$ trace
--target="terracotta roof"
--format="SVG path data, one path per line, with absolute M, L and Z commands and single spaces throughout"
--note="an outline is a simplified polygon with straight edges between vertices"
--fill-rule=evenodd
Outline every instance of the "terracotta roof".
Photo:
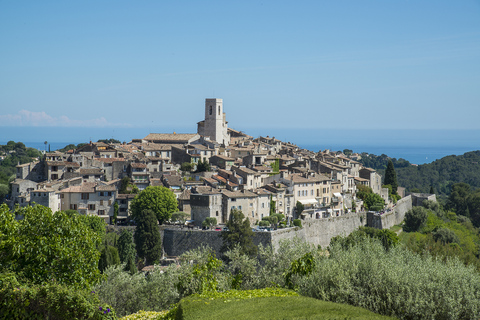
M 147 168 L 147 165 L 143 163 L 132 163 L 130 164 L 132 168 Z
M 124 158 L 95 158 L 95 160 L 100 161 L 105 163 L 122 162 L 126 161 L 126 159 Z
M 331 180 L 331 179 L 326 176 L 322 174 L 317 174 L 314 176 L 308 176 L 307 178 L 305 177 L 301 174 L 291 174 L 289 178 L 289 180 L 293 181 L 295 183 L 304 183 L 319 182 Z
M 142 146 L 142 150 L 147 151 L 154 151 L 171 150 L 173 145 L 169 144 L 149 143 L 143 143 Z
M 234 191 L 224 190 L 223 193 L 224 194 L 228 197 L 231 198 L 253 198 L 257 196 L 255 193 L 249 191 L 243 190 L 245 191 Z
M 97 185 L 95 188 L 96 191 L 115 191 L 117 190 L 115 186 L 116 185 Z
M 78 186 L 72 186 L 61 190 L 60 192 L 65 193 L 94 193 L 95 191 L 96 182 L 84 182 L 82 185 Z
M 196 134 L 175 134 L 177 133 L 171 134 L 155 133 L 151 133 L 145 137 L 144 140 L 151 141 L 159 141 L 157 140 L 164 141 L 186 141 L 191 139 L 198 135 Z
M 178 198 L 180 200 L 188 200 L 190 199 L 191 191 L 187 189 L 185 189 L 180 195 Z
M 95 168 L 87 169 L 82 168 L 79 170 L 80 174 L 84 175 L 88 175 L 103 174 L 103 171 L 104 170 Z

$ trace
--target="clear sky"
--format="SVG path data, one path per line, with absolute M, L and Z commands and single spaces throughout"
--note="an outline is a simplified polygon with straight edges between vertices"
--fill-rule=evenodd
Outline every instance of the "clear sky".
M 181 128 L 183 132 L 195 132 L 197 122 L 204 118 L 204 98 L 222 98 L 230 127 L 247 131 L 252 128 L 419 129 L 480 129 L 480 1 L 425 0 L 395 1 L 382 0 L 278 1 L 10 1 L 0 0 L 0 126 L 148 127 L 148 131 L 162 132 L 162 128 Z

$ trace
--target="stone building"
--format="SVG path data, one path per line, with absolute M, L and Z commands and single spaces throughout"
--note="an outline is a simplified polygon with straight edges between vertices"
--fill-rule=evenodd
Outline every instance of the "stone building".
M 223 99 L 205 99 L 205 119 L 197 123 L 197 133 L 202 136 L 209 137 L 211 141 L 215 141 L 220 144 L 226 146 L 230 145 L 230 135 L 228 129 L 225 112 L 224 114 L 223 109 Z

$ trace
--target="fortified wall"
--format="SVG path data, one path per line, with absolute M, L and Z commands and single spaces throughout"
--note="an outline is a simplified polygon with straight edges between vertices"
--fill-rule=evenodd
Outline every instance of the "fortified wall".
M 350 213 L 342 216 L 319 219 L 312 219 L 302 220 L 302 228 L 288 228 L 267 232 L 255 232 L 253 240 L 255 245 L 272 246 L 274 250 L 278 249 L 281 241 L 298 238 L 315 246 L 327 247 L 334 236 L 345 236 L 362 226 L 366 225 L 377 228 L 388 228 L 401 223 L 404 218 L 406 212 L 412 208 L 412 199 L 410 195 L 398 201 L 394 209 L 390 212 L 386 214 L 380 215 L 361 213 Z M 221 236 L 221 231 L 178 229 L 167 226 L 160 226 L 160 231 L 163 239 L 162 243 L 166 255 L 171 256 L 178 256 L 189 250 L 195 249 L 204 246 L 208 246 L 212 248 L 219 257 L 223 242 Z M 116 232 L 120 232 L 119 227 L 116 227 Z
M 393 210 L 387 213 L 381 215 L 377 213 L 368 212 L 367 217 L 367 226 L 372 227 L 379 229 L 388 229 L 395 225 L 399 224 L 404 220 L 405 214 L 408 210 L 412 209 L 412 196 L 410 195 L 399 200 Z
M 366 223 L 366 217 L 365 213 L 352 213 L 347 215 L 322 219 L 314 219 L 302 221 L 302 228 L 292 228 L 280 229 L 268 232 L 255 232 L 253 240 L 255 245 L 261 244 L 265 246 L 271 245 L 277 251 L 282 240 L 290 240 L 296 237 L 313 245 L 325 247 L 329 245 L 331 238 L 340 235 L 347 235 Z M 204 246 L 210 246 L 219 256 L 222 245 L 221 231 L 186 230 L 176 229 L 163 229 L 163 245 L 166 255 L 173 256 L 178 256 L 187 251 Z

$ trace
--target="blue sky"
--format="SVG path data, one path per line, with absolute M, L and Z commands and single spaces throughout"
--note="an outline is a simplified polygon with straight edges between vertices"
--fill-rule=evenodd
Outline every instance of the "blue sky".
M 203 119 L 204 98 L 223 98 L 229 126 L 239 130 L 295 128 L 312 129 L 480 129 L 480 1 L 358 1 L 278 1 L 0 1 L 0 126 L 22 126 L 26 128 L 46 126 L 74 127 L 147 128 L 145 133 L 175 130 L 179 132 L 195 132 L 197 122 Z

